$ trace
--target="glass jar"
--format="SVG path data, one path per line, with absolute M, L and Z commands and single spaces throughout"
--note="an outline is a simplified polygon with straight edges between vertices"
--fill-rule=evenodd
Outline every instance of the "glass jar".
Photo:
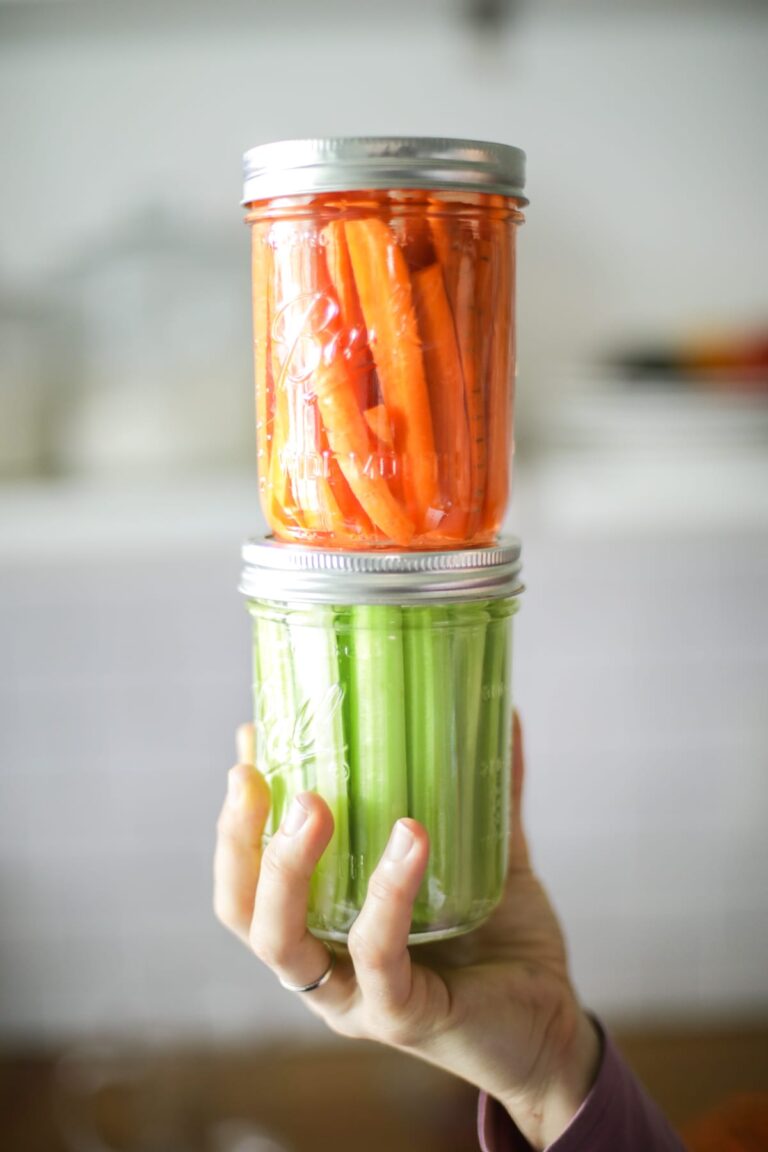
M 520 546 L 515 540 L 494 548 L 447 553 L 345 553 L 307 549 L 267 541 L 246 543 L 241 588 L 252 616 L 256 763 L 271 787 L 272 804 L 267 837 L 276 830 L 292 797 L 305 790 L 317 791 L 331 806 L 335 831 L 312 879 L 308 926 L 320 938 L 344 940 L 364 901 L 369 879 L 398 817 L 410 816 L 424 824 L 431 838 L 428 868 L 415 904 L 410 942 L 434 940 L 468 931 L 488 916 L 501 897 L 506 869 L 509 820 L 512 619 L 520 592 Z
M 339 138 L 285 142 L 257 147 L 246 153 L 244 202 L 251 227 L 258 464 L 262 504 L 268 524 L 279 539 L 330 548 L 456 549 L 494 542 L 506 509 L 513 447 L 513 383 L 515 367 L 515 233 L 522 219 L 525 155 L 514 147 L 465 141 L 422 138 Z

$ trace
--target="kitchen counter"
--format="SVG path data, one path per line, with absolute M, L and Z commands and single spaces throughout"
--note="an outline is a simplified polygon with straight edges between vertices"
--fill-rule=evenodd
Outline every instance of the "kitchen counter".
M 154 1147 L 185 1152 L 313 1152 L 393 1152 L 464 1152 L 476 1146 L 474 1119 L 476 1094 L 469 1086 L 419 1062 L 377 1046 L 347 1042 L 303 1049 L 206 1048 L 107 1049 L 125 1079 L 109 1087 L 110 1065 L 102 1047 L 101 1065 L 98 1047 L 71 1048 L 65 1057 L 51 1051 L 0 1054 L 0 1131 L 4 1152 L 70 1152 L 84 1145 L 67 1141 L 77 1123 L 97 1123 L 117 1148 Z M 737 1093 L 768 1093 L 768 1027 L 753 1022 L 747 1027 L 621 1031 L 616 1039 L 632 1067 L 676 1127 L 685 1124 Z

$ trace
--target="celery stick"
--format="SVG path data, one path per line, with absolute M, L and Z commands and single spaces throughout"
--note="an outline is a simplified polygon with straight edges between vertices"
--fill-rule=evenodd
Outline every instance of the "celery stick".
M 459 860 L 456 841 L 459 819 L 459 803 L 454 699 L 446 687 L 452 660 L 450 608 L 438 606 L 421 606 L 403 608 L 403 630 L 406 703 L 406 736 L 408 767 L 408 814 L 424 824 L 430 835 L 430 857 L 425 877 L 414 907 L 414 929 L 428 930 L 439 928 L 441 923 L 454 918 Z
M 511 675 L 511 659 L 508 645 L 501 637 L 499 641 L 504 653 L 502 675 L 505 692 L 501 699 L 498 726 L 498 759 L 499 767 L 496 783 L 497 802 L 495 819 L 498 834 L 496 848 L 491 858 L 493 868 L 490 878 L 491 899 L 495 899 L 494 893 L 500 893 L 503 887 L 505 878 L 508 852 L 510 792 L 511 732 L 511 700 L 509 691 Z M 497 625 L 500 634 L 505 631 L 509 624 L 505 621 L 499 621 Z
M 482 684 L 482 700 L 479 732 L 474 812 L 475 848 L 473 865 L 474 895 L 480 906 L 496 898 L 499 843 L 503 833 L 503 813 L 505 798 L 502 794 L 505 758 L 500 751 L 500 729 L 507 696 L 504 674 L 506 636 L 504 622 L 497 619 L 492 610 L 487 629 Z
M 292 746 L 294 719 L 296 709 L 290 636 L 283 613 L 256 603 L 251 610 L 255 624 L 254 683 L 254 719 L 256 731 L 256 765 L 266 778 L 270 786 L 272 801 L 266 835 L 271 836 L 279 825 L 290 799 L 305 787 L 304 777 L 294 757 Z
M 453 683 L 449 685 L 457 711 L 457 744 L 459 812 L 455 850 L 459 865 L 456 902 L 457 916 L 466 922 L 474 919 L 474 856 L 480 849 L 475 842 L 475 794 L 479 769 L 478 758 L 478 745 L 482 698 L 484 658 L 489 615 L 485 602 L 456 606 L 452 608 L 454 627 Z
M 354 866 L 353 889 L 359 906 L 364 900 L 370 875 L 384 849 L 394 821 L 408 813 L 402 623 L 402 612 L 400 607 L 359 605 L 349 608 L 350 768 L 350 829 Z
M 347 792 L 348 763 L 342 713 L 345 686 L 341 680 L 337 649 L 335 612 L 333 608 L 323 605 L 314 605 L 304 611 L 292 610 L 287 617 L 291 638 L 297 709 L 293 737 L 294 755 L 301 764 L 307 783 L 322 796 L 329 806 L 334 818 L 334 834 L 313 875 L 311 901 L 316 926 L 338 930 L 349 925 L 350 913 L 348 894 L 349 860 L 349 818 Z
M 500 710 L 498 730 L 498 754 L 500 769 L 497 785 L 498 795 L 498 812 L 499 839 L 495 858 L 496 870 L 492 880 L 492 886 L 500 895 L 506 876 L 510 819 L 510 772 L 512 752 L 512 646 L 511 639 L 512 617 L 517 609 L 517 601 L 494 602 L 491 607 L 493 626 L 497 631 L 497 641 L 503 652 L 503 661 L 501 679 L 503 694 L 500 698 Z

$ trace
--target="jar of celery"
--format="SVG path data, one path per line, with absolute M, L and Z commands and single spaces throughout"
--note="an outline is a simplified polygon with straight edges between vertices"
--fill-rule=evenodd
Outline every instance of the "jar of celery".
M 305 549 L 268 540 L 244 545 L 241 587 L 252 619 L 256 764 L 271 786 L 272 804 L 267 837 L 277 828 L 292 797 L 303 790 L 317 791 L 332 808 L 335 833 L 313 876 L 307 925 L 321 939 L 344 940 L 365 899 L 368 881 L 397 819 L 407 815 L 423 823 L 430 836 L 429 865 L 415 905 L 410 938 L 412 944 L 467 932 L 487 917 L 501 897 L 506 867 L 509 821 L 512 620 L 521 591 L 519 542 L 509 540 L 495 547 L 455 552 L 347 553 Z
M 258 466 L 262 505 L 271 530 L 282 540 L 329 548 L 448 550 L 494 543 L 507 505 L 513 449 L 513 385 L 515 366 L 515 243 L 525 204 L 525 154 L 510 145 L 438 138 L 364 137 L 285 141 L 259 146 L 246 153 L 243 203 L 251 233 Z

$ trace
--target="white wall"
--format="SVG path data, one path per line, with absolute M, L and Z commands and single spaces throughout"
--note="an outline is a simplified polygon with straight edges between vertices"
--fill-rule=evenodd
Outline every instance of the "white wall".
M 503 35 L 486 42 L 472 37 L 448 4 L 395 2 L 388 5 L 298 5 L 217 5 L 215 19 L 208 8 L 150 8 L 66 3 L 0 10 L 0 269 L 20 282 L 40 283 L 84 244 L 145 204 L 166 205 L 202 226 L 239 232 L 240 152 L 261 140 L 312 134 L 404 132 L 475 136 L 519 144 L 528 151 L 531 206 L 521 246 L 521 365 L 532 390 L 549 386 L 558 368 L 624 335 L 761 319 L 768 297 L 768 232 L 764 225 L 764 192 L 768 179 L 765 125 L 768 114 L 768 12 L 751 5 L 529 5 Z

